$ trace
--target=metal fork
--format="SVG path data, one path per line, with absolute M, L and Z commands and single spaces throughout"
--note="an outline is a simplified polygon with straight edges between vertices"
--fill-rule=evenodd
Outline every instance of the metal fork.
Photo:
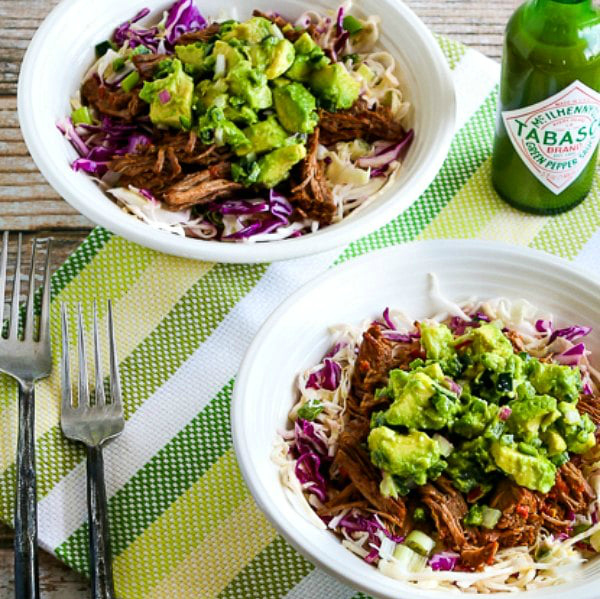
M 19 386 L 19 425 L 16 468 L 15 535 L 15 599 L 39 599 L 39 584 L 37 546 L 37 501 L 34 438 L 34 382 L 50 375 L 51 369 L 51 353 L 49 323 L 50 299 L 50 283 L 49 271 L 50 239 L 33 239 L 32 252 L 25 310 L 25 322 L 20 324 L 21 263 L 22 235 L 18 234 L 7 338 L 3 337 L 0 330 L 0 370 L 16 379 Z M 9 233 L 4 231 L 2 238 L 2 255 L 0 261 L 0 328 L 4 323 L 4 305 L 7 277 Z M 39 324 L 37 328 L 34 308 L 36 289 L 36 260 L 46 244 Z
M 87 451 L 87 492 L 90 552 L 91 590 L 91 599 L 115 599 L 109 533 L 102 447 L 106 442 L 120 434 L 124 427 L 124 420 L 114 334 L 112 303 L 108 300 L 108 328 L 110 375 L 110 397 L 106 397 L 101 365 L 98 323 L 95 301 L 93 308 L 93 333 L 95 384 L 93 402 L 90 393 L 87 368 L 82 309 L 78 304 L 77 326 L 78 376 L 78 402 L 74 404 L 71 382 L 68 333 L 68 311 L 65 304 L 61 305 L 62 327 L 62 349 L 61 372 L 62 397 L 61 426 L 66 437 L 85 444 Z

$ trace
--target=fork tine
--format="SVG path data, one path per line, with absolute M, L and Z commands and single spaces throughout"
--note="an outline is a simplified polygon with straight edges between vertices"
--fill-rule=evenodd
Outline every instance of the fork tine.
M 0 265 L 0 337 L 2 331 L 4 320 L 5 297 L 6 279 L 8 252 L 8 247 L 9 235 L 8 231 L 4 231 L 2 242 L 2 255 Z
M 28 286 L 28 297 L 26 307 L 25 327 L 24 334 L 24 340 L 33 340 L 34 334 L 34 326 L 35 322 L 34 317 L 34 306 L 35 284 L 35 272 L 36 258 L 38 243 L 38 239 L 33 239 L 32 244 L 31 263 Z
M 109 298 L 108 303 L 108 330 L 110 359 L 110 389 L 112 401 L 119 410 L 122 410 L 121 390 L 118 366 L 118 360 L 116 350 L 112 304 L 112 302 Z
M 89 389 L 87 369 L 85 343 L 82 309 L 81 302 L 78 305 L 78 326 L 77 335 L 78 357 L 79 374 L 78 379 L 78 404 L 79 408 L 91 405 L 90 404 Z
M 93 308 L 93 325 L 94 347 L 95 386 L 95 398 L 96 406 L 100 407 L 105 405 L 105 396 L 103 378 L 100 355 L 100 344 L 97 314 L 96 302 L 94 299 Z
M 39 342 L 48 341 L 50 337 L 50 328 L 49 323 L 51 287 L 50 268 L 50 259 L 51 239 L 47 239 L 46 256 L 44 268 L 43 289 L 41 303 L 41 309 L 39 329 Z
M 22 238 L 22 234 L 19 232 L 18 236 L 16 262 L 15 267 L 13 285 L 11 304 L 11 312 L 10 321 L 9 338 L 16 339 L 18 335 L 19 323 L 19 308 L 20 286 L 20 279 Z
M 68 311 L 65 303 L 61 303 L 62 346 L 61 363 L 61 383 L 62 395 L 61 414 L 65 413 L 73 408 L 72 393 L 72 389 L 70 371 L 69 342 L 68 331 Z

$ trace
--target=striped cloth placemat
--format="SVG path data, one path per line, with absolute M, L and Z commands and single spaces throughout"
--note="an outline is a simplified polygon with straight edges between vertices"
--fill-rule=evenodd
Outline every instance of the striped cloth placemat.
M 234 377 L 244 353 L 261 323 L 287 295 L 328 267 L 378 248 L 413 240 L 439 238 L 479 238 L 500 240 L 544 250 L 600 271 L 600 190 L 597 177 L 592 193 L 582 205 L 559 217 L 536 217 L 517 212 L 503 203 L 490 187 L 489 177 L 499 66 L 482 55 L 441 37 L 439 42 L 451 66 L 458 93 L 458 126 L 449 156 L 432 185 L 410 209 L 374 233 L 334 252 L 270 265 L 228 265 L 190 261 L 156 253 L 97 228 L 53 277 L 53 325 L 55 366 L 52 376 L 37 386 L 36 428 L 41 544 L 79 572 L 87 571 L 87 539 L 84 454 L 81 448 L 64 440 L 59 428 L 59 303 L 83 301 L 90 328 L 91 298 L 98 298 L 101 319 L 106 319 L 106 298 L 113 298 L 127 423 L 124 434 L 107 448 L 105 459 L 117 587 L 119 599 L 177 599 L 206 598 L 253 599 L 298 598 L 356 599 L 365 597 L 317 570 L 278 536 L 254 503 L 240 476 L 233 450 L 228 416 Z M 16 417 L 16 387 L 7 377 L 0 378 L 0 519 L 11 523 L 15 477 Z

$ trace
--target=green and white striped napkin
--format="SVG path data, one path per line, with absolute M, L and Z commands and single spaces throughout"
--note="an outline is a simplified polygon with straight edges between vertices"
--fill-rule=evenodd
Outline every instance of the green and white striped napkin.
M 505 205 L 490 187 L 489 176 L 499 65 L 455 42 L 439 39 L 453 72 L 458 94 L 458 126 L 449 156 L 432 185 L 410 209 L 376 232 L 341 249 L 316 256 L 270 265 L 230 265 L 196 262 L 163 255 L 128 242 L 101 229 L 96 229 L 53 278 L 53 325 L 55 366 L 52 376 L 38 385 L 36 434 L 39 483 L 40 538 L 42 545 L 79 572 L 87 571 L 87 539 L 84 454 L 80 448 L 63 439 L 59 425 L 59 303 L 83 301 L 90 328 L 91 298 L 98 298 L 101 318 L 106 319 L 104 298 L 113 298 L 127 423 L 124 434 L 107 448 L 105 459 L 117 589 L 120 599 L 239 599 L 312 598 L 345 599 L 365 597 L 314 568 L 279 537 L 256 506 L 242 480 L 232 448 L 229 419 L 230 398 L 236 372 L 245 351 L 261 323 L 282 300 L 309 279 L 333 265 L 378 248 L 413 240 L 439 238 L 474 238 L 495 239 L 545 250 L 600 271 L 600 190 L 597 179 L 589 198 L 574 210 L 555 218 L 524 215 Z M 16 388 L 8 378 L 0 378 L 0 519 L 12 522 L 16 433 Z

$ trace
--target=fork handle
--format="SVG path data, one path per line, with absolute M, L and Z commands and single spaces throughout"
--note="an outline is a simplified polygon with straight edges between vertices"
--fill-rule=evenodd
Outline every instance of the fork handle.
M 15 560 L 14 564 L 15 574 L 15 599 L 39 599 L 39 576 L 37 546 L 37 511 L 34 436 L 34 387 L 32 383 L 27 384 L 19 383 L 19 427 L 17 453 L 16 491 L 15 514 Z
M 91 591 L 91 599 L 115 599 L 112 569 L 112 558 L 110 544 L 106 492 L 104 478 L 104 466 L 102 448 L 87 446 L 87 491 L 90 549 Z

